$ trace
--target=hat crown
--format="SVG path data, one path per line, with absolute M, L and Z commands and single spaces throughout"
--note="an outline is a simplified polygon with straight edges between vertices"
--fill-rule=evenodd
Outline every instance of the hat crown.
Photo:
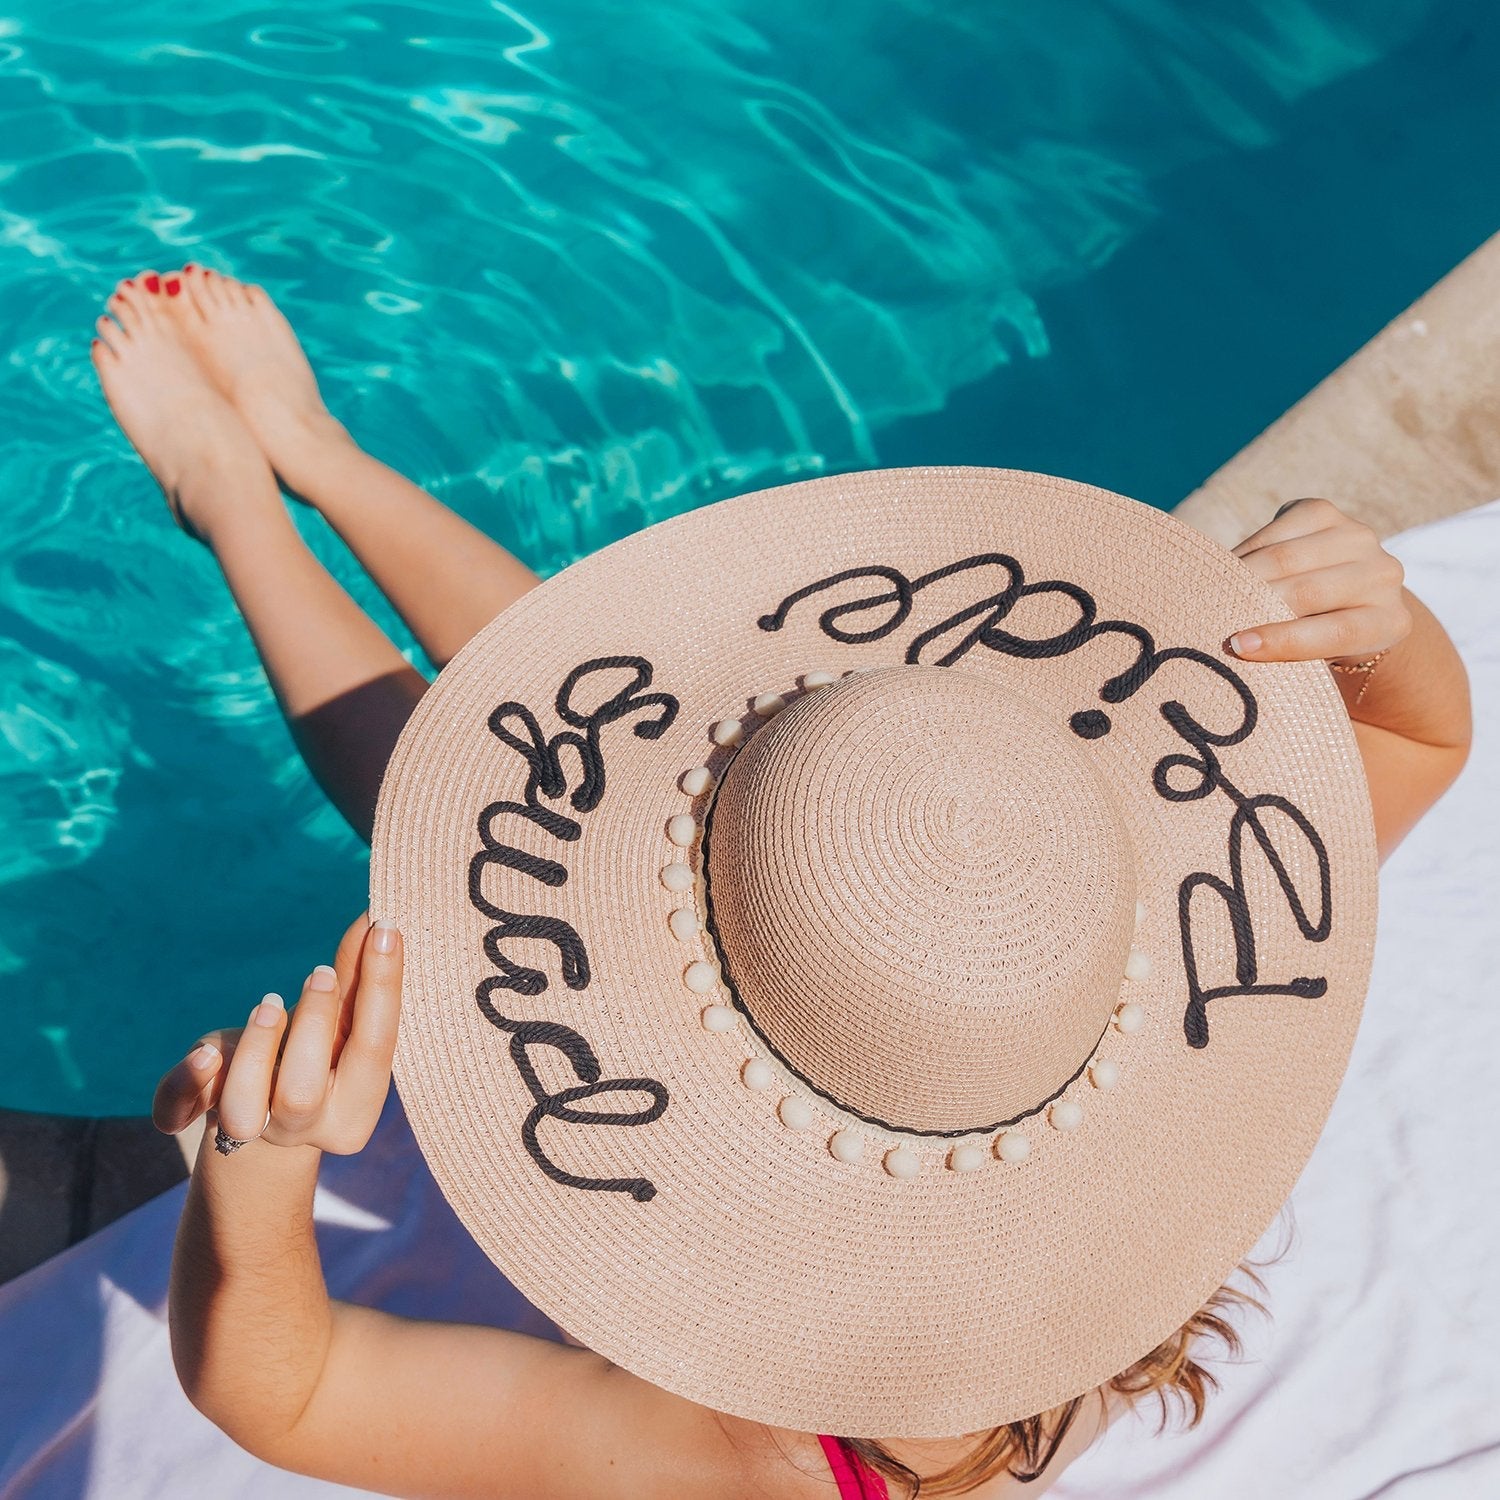
M 900 1130 L 948 1134 L 985 1129 L 1032 1113 L 1064 1087 L 1090 1056 L 1117 1003 L 1134 923 L 1135 860 L 1118 802 L 1082 743 L 990 673 L 904 665 L 864 672 L 799 699 L 755 734 L 728 767 L 712 809 L 707 856 L 709 912 L 726 976 L 757 1031 L 790 1069 L 848 1113 Z

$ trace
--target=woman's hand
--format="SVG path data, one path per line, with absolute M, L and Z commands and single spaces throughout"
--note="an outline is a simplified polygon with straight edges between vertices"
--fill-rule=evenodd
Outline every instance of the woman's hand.
M 319 965 L 308 978 L 289 1021 L 279 996 L 268 996 L 254 1009 L 244 1028 L 211 1032 L 159 1083 L 151 1111 L 157 1128 L 172 1135 L 182 1131 L 206 1110 L 217 1110 L 219 1126 L 238 1141 L 260 1138 L 278 1146 L 309 1145 L 338 1154 L 356 1153 L 369 1141 L 388 1092 L 400 1012 L 402 959 L 400 935 L 390 923 L 371 925 L 363 913 L 343 936 L 333 966 Z
M 1230 638 L 1229 648 L 1247 661 L 1327 660 L 1339 664 L 1361 663 L 1401 642 L 1412 631 L 1412 616 L 1403 594 L 1404 571 L 1399 561 L 1383 549 L 1373 530 L 1345 515 L 1325 499 L 1299 499 L 1282 508 L 1274 519 L 1232 550 L 1244 564 L 1266 581 L 1297 614 L 1296 620 L 1258 624 L 1249 623 Z

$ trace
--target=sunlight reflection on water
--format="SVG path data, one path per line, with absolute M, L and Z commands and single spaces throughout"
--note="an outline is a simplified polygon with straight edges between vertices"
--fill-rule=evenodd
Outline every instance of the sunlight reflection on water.
M 1279 105 L 1349 74 L 1404 40 L 1431 7 L 1402 0 L 1357 23 L 1330 0 L 1265 0 L 1255 7 L 1086 1 L 1009 13 L 991 4 L 856 0 L 833 15 L 808 5 L 667 0 L 623 14 L 600 0 L 548 0 L 541 8 L 309 0 L 291 23 L 234 4 L 93 6 L 26 0 L 0 27 L 0 304 L 5 310 L 4 550 L 0 555 L 1 1010 L 18 1062 L 0 1082 L 0 1105 L 135 1113 L 183 1040 L 319 958 L 361 901 L 361 852 L 304 773 L 212 561 L 175 532 L 153 486 L 108 418 L 87 361 L 89 325 L 116 277 L 189 259 L 263 282 L 297 322 L 335 410 L 360 438 L 546 573 L 653 520 L 733 492 L 880 461 L 880 431 L 894 420 L 942 410 L 954 391 L 1004 365 L 1049 359 L 1038 293 L 1088 276 L 1153 220 L 1155 178 L 1201 159 L 1272 142 Z M 405 647 L 411 640 L 321 523 L 298 513 L 311 545 Z M 77 1020 L 85 994 L 129 1025 Z M 99 997 L 92 955 L 108 937 L 108 994 Z

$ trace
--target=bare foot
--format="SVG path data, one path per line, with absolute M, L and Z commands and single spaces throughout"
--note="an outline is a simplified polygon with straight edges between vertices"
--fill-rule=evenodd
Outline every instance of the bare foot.
M 214 528 L 228 512 L 243 512 L 247 506 L 281 509 L 274 476 L 256 440 L 229 402 L 210 383 L 182 338 L 178 320 L 168 309 L 163 280 L 155 271 L 145 271 L 119 285 L 107 303 L 111 315 L 98 318 L 91 356 L 113 415 L 161 487 L 176 520 L 190 536 L 211 543 Z
M 348 432 L 330 415 L 322 400 L 313 371 L 290 324 L 263 289 L 191 264 L 165 278 L 162 291 L 187 345 L 219 392 L 233 405 L 282 480 L 296 492 L 329 442 L 349 444 Z

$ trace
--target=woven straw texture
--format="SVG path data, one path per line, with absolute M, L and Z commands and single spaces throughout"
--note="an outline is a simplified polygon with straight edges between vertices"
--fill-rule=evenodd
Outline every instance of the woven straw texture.
M 1150 507 L 1071 482 L 1009 471 L 917 468 L 820 479 L 713 505 L 627 538 L 547 581 L 490 624 L 445 669 L 404 730 L 382 785 L 372 852 L 371 910 L 403 928 L 408 962 L 396 1084 L 433 1174 L 469 1231 L 510 1280 L 561 1325 L 625 1369 L 717 1410 L 800 1430 L 882 1437 L 956 1436 L 1044 1410 L 1106 1381 L 1180 1327 L 1258 1239 L 1290 1191 L 1332 1106 L 1358 1023 L 1374 942 L 1376 858 L 1367 792 L 1348 717 L 1324 666 L 1231 663 L 1221 645 L 1232 630 L 1288 615 L 1278 598 L 1216 544 Z M 1214 747 L 1227 784 L 1292 802 L 1326 847 L 1331 879 L 1326 939 L 1309 942 L 1254 828 L 1242 831 L 1239 877 L 1261 984 L 1325 977 L 1325 993 L 1228 995 L 1207 1003 L 1208 1045 L 1189 1046 L 1179 887 L 1195 871 L 1233 882 L 1231 796 L 1173 800 L 1152 783 L 1163 757 L 1190 755 L 1171 704 L 1226 738 L 1243 714 L 1232 684 L 1192 660 L 1169 659 L 1124 701 L 1101 703 L 1100 687 L 1136 660 L 1136 641 L 1112 632 L 1051 655 L 1018 655 L 976 637 L 1007 574 L 993 562 L 918 584 L 901 611 L 897 584 L 990 552 L 1015 558 L 1028 582 L 1059 579 L 1092 595 L 1099 617 L 1230 664 L 1259 705 L 1254 733 Z M 576 1178 L 651 1182 L 654 1196 L 565 1185 L 540 1167 L 522 1137 L 538 1098 L 581 1087 L 578 1057 L 514 1032 L 524 1022 L 550 1022 L 587 1039 L 603 1079 L 656 1080 L 667 1104 L 648 1124 L 542 1117 L 534 1132 L 546 1161 Z M 676 700 L 601 718 L 556 753 L 567 786 L 535 789 L 531 818 L 493 805 L 526 802 L 529 759 L 489 726 L 499 704 L 525 705 L 545 742 L 565 730 L 557 693 L 579 664 L 616 655 L 647 660 L 650 686 L 615 666 L 576 684 L 568 705 L 583 717 L 627 686 Z M 1192 946 L 1202 987 L 1233 987 L 1245 956 L 1218 893 L 1192 896 Z M 1320 902 L 1315 849 L 1286 811 L 1267 808 L 1256 823 L 1314 922 Z M 1055 589 L 1015 601 L 999 628 L 1033 642 L 1069 631 L 1081 606 Z M 587 982 L 542 926 L 498 939 L 492 909 L 570 924 L 586 954 Z M 570 1108 L 594 1114 L 650 1115 L 651 1094 L 582 1090 Z M 1023 1162 L 996 1159 L 990 1127 L 1015 1117 L 1032 1150 Z M 547 979 L 486 992 L 511 1029 L 486 1019 L 475 994 L 508 966 Z M 592 738 L 605 782 L 591 811 L 573 800 Z M 734 990 L 690 991 L 684 968 L 722 960 Z M 683 812 L 708 825 L 707 845 L 674 846 L 668 825 Z M 877 567 L 895 573 L 844 580 L 774 613 L 791 594 L 843 571 Z M 680 857 L 700 872 L 694 889 L 673 893 L 659 872 Z M 711 931 L 677 937 L 667 920 L 681 906 L 706 914 Z M 881 1157 L 898 1144 L 918 1154 L 916 1177 L 893 1177 Z M 1118 1063 L 1118 1085 L 1096 1089 L 1082 1069 L 1092 1056 Z M 1117 1000 L 1143 1006 L 1142 1028 L 1126 1035 L 1109 1023 Z M 1047 1123 L 1051 1096 L 1083 1106 L 1076 1130 Z M 678 778 L 703 763 L 723 784 L 689 797 Z M 747 726 L 741 746 L 715 744 L 713 726 L 732 716 Z M 950 1170 L 954 1145 L 985 1146 L 979 1170 Z M 835 1160 L 831 1135 L 858 1133 L 864 1159 Z M 741 1007 L 723 1032 L 699 1019 L 712 1002 Z M 855 675 L 813 693 L 799 683 L 813 669 Z M 771 691 L 789 700 L 777 717 L 756 717 L 750 702 Z M 741 1080 L 750 1058 L 775 1078 L 764 1091 Z M 1195 775 L 1178 761 L 1165 777 L 1180 797 Z M 1150 960 L 1149 976 L 1123 977 L 1132 947 Z M 788 1097 L 804 1108 L 794 1129 L 777 1109 Z
M 990 675 L 958 667 L 903 666 L 868 672 L 800 699 L 754 737 L 726 774 L 713 806 L 710 864 L 713 928 L 736 993 L 776 1054 L 814 1087 L 860 1117 L 916 1133 L 985 1130 L 1048 1097 L 1090 1055 L 1118 1000 L 1134 921 L 1135 863 L 1114 798 L 1080 742 Z

